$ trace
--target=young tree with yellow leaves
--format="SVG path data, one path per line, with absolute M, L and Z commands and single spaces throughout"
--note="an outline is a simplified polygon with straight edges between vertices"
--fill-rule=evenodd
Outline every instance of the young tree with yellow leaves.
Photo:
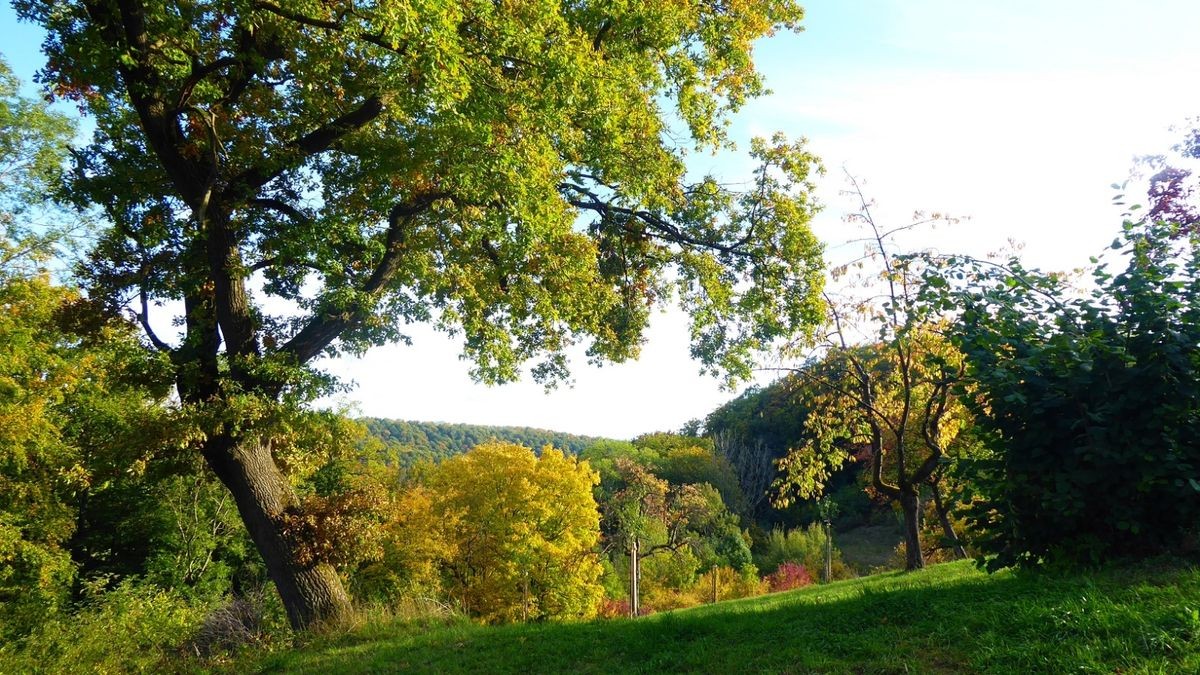
M 596 547 L 599 537 L 599 514 L 592 490 L 600 478 L 586 463 L 548 446 L 538 456 L 523 446 L 492 441 L 475 447 L 466 454 L 446 460 L 431 473 L 429 483 L 433 512 L 446 523 L 448 539 L 454 553 L 443 562 L 444 590 L 470 614 L 488 622 L 540 620 L 586 619 L 594 616 L 603 592 L 599 580 L 602 572 Z
M 859 210 L 847 218 L 866 229 L 867 253 L 854 267 L 862 272 L 847 284 L 845 300 L 827 296 L 829 327 L 826 344 L 820 353 L 795 371 L 806 391 L 806 441 L 780 460 L 779 503 L 786 504 L 794 496 L 809 498 L 819 496 L 830 473 L 856 456 L 868 462 L 871 489 L 891 502 L 898 502 L 904 517 L 905 569 L 920 569 L 925 563 L 920 541 L 920 496 L 923 485 L 932 488 L 946 538 L 961 551 L 939 491 L 944 468 L 964 429 L 974 422 L 955 389 L 964 381 L 964 358 L 944 336 L 943 318 L 920 301 L 921 259 L 898 251 L 894 235 L 943 216 L 918 217 L 913 223 L 889 230 L 878 224 L 856 181 L 851 194 L 859 199 Z

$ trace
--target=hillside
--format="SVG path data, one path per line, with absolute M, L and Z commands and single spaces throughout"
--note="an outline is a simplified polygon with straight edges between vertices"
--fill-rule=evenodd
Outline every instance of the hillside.
M 915 574 L 894 573 L 630 620 L 597 621 L 583 624 L 483 627 L 456 620 L 428 626 L 398 623 L 370 626 L 337 638 L 324 638 L 300 649 L 242 661 L 233 666 L 238 671 L 321 673 L 393 672 L 810 672 L 863 673 L 1200 672 L 1200 569 L 1193 564 L 1158 562 L 1080 576 L 1004 572 L 988 577 L 965 562 L 936 566 Z
M 480 425 L 406 421 L 380 418 L 360 418 L 371 434 L 383 441 L 396 461 L 406 465 L 419 459 L 437 460 L 463 453 L 476 445 L 493 439 L 515 443 L 538 450 L 548 444 L 573 454 L 578 454 L 591 444 L 604 439 L 528 427 Z

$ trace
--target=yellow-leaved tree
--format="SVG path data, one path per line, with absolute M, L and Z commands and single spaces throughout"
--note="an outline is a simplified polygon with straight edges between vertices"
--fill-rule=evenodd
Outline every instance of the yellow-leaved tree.
M 599 512 L 591 490 L 600 478 L 587 463 L 548 446 L 537 457 L 531 449 L 513 444 L 490 441 L 440 464 L 429 477 L 434 512 L 450 525 L 448 535 L 457 554 L 444 565 L 444 590 L 473 616 L 488 622 L 547 619 L 551 620 L 584 619 L 594 616 L 604 590 L 599 582 L 601 571 L 596 546 L 599 536 Z
M 456 554 L 450 533 L 455 530 L 455 521 L 434 510 L 434 497 L 426 486 L 413 482 L 398 489 L 390 490 L 382 509 L 386 522 L 381 529 L 381 549 L 377 558 L 365 560 L 352 577 L 351 586 L 356 596 L 373 601 L 396 602 L 403 598 L 438 598 L 441 594 L 441 563 L 455 558 Z M 381 483 L 389 477 L 387 471 L 376 471 Z

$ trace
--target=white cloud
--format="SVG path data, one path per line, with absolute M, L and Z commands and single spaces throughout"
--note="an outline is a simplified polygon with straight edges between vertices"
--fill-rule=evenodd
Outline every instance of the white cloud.
M 1109 185 L 1127 176 L 1134 155 L 1160 151 L 1170 143 L 1168 126 L 1200 111 L 1200 91 L 1171 85 L 1197 77 L 1200 71 L 1163 73 L 1148 67 L 1115 71 L 978 74 L 881 70 L 821 82 L 819 96 L 779 96 L 755 106 L 767 117 L 799 132 L 806 124 L 838 130 L 812 138 L 813 146 L 833 170 L 823 189 L 826 201 L 835 204 L 842 166 L 868 180 L 868 192 L 892 217 L 905 218 L 914 209 L 940 210 L 972 218 L 966 225 L 935 233 L 929 243 L 945 248 L 991 250 L 1011 237 L 1027 242 L 1029 256 L 1039 265 L 1068 268 L 1081 263 L 1115 232 L 1121 215 L 1109 203 L 1114 193 Z M 838 241 L 827 216 L 823 230 L 831 241 Z

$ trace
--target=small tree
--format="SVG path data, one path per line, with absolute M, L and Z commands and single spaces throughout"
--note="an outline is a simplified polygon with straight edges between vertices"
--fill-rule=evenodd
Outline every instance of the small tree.
M 627 457 L 619 457 L 614 461 L 616 490 L 604 500 L 604 516 L 609 541 L 616 544 L 629 556 L 630 566 L 629 592 L 631 616 L 638 616 L 640 609 L 640 565 L 642 560 L 661 553 L 676 553 L 686 548 L 701 551 L 703 564 L 713 567 L 724 564 L 749 564 L 749 551 L 740 535 L 735 516 L 729 512 L 719 492 L 709 484 L 673 485 L 651 472 L 647 467 Z
M 495 442 L 479 445 L 466 454 L 446 460 L 434 470 L 429 480 L 434 512 L 450 524 L 448 535 L 454 554 L 442 562 L 446 590 L 469 613 L 490 622 L 538 619 L 585 619 L 594 616 L 603 591 L 599 583 L 601 570 L 595 549 L 599 539 L 599 513 L 591 490 L 599 478 L 587 464 L 548 446 L 537 456 L 523 446 Z
M 829 327 L 825 349 L 794 371 L 806 393 L 806 441 L 780 460 L 779 503 L 786 506 L 794 494 L 806 499 L 820 494 L 829 475 L 856 455 L 868 462 L 871 489 L 890 501 L 899 503 L 903 515 L 907 570 L 924 567 L 920 538 L 920 492 L 948 458 L 947 448 L 972 421 L 955 392 L 965 368 L 961 354 L 942 336 L 941 307 L 923 302 L 923 283 L 946 283 L 936 276 L 921 277 L 921 260 L 897 251 L 894 235 L 945 216 L 920 216 L 911 223 L 890 230 L 878 225 L 858 184 L 852 180 L 859 209 L 847 219 L 866 228 L 867 251 L 860 262 L 833 270 L 840 277 L 852 269 L 867 270 L 847 286 L 845 300 L 828 297 Z

